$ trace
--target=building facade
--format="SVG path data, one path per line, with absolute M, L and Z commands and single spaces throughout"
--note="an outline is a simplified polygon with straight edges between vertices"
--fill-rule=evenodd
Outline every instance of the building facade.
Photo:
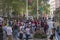
M 60 6 L 60 0 L 55 0 L 55 4 L 56 8 L 59 8 Z
M 53 12 L 57 9 L 55 8 L 59 8 L 60 6 L 60 0 L 49 0 L 50 8 L 50 14 L 52 18 L 53 16 Z

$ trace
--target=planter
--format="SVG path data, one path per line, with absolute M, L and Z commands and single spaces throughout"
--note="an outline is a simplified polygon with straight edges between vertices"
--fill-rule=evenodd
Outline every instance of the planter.
M 46 39 L 47 37 L 47 35 L 43 34 L 42 34 L 38 33 L 40 34 L 36 34 L 35 33 L 34 38 L 42 39 Z

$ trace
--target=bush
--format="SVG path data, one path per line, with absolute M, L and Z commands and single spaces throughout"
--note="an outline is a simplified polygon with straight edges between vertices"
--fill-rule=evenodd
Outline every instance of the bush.
M 40 34 L 36 34 L 35 33 L 34 38 L 36 38 L 42 39 L 47 38 L 47 35 L 39 33 Z

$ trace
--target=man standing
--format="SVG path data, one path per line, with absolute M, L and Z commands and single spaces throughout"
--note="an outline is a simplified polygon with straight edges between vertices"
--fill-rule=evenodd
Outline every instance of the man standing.
M 28 40 L 30 35 L 30 30 L 31 28 L 30 27 L 26 27 L 25 32 L 26 30 L 26 40 Z
M 12 37 L 12 27 L 8 26 L 7 28 L 7 32 L 8 40 L 13 40 Z
M 13 36 L 16 40 L 18 36 L 18 27 L 16 22 L 13 26 Z
M 0 40 L 3 40 L 3 32 L 2 25 L 0 25 Z
M 24 29 L 25 27 L 23 21 L 22 24 L 19 28 L 19 39 L 23 40 L 23 35 Z
M 54 23 L 51 19 L 50 17 L 47 22 L 49 27 L 48 30 L 48 38 L 50 38 L 52 34 L 52 30 L 54 27 Z
M 0 15 L 0 40 L 3 40 L 3 19 Z

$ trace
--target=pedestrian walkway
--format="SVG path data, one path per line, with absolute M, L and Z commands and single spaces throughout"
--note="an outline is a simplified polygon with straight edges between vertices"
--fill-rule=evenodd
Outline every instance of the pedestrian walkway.
M 31 40 L 47 40 L 45 39 L 38 39 L 34 38 L 36 39 L 28 39 Z M 18 38 L 18 40 L 19 40 L 19 39 Z M 24 40 L 25 40 L 25 39 L 24 38 Z
M 56 31 L 56 40 L 60 40 L 60 37 Z
M 31 40 L 47 40 L 45 39 L 38 39 L 34 38 L 36 39 L 28 39 Z M 13 39 L 13 40 L 17 40 L 16 39 Z M 17 39 L 18 40 L 19 40 L 21 39 Z M 5 38 L 4 40 L 6 40 Z M 25 40 L 25 39 L 24 38 L 24 40 Z

